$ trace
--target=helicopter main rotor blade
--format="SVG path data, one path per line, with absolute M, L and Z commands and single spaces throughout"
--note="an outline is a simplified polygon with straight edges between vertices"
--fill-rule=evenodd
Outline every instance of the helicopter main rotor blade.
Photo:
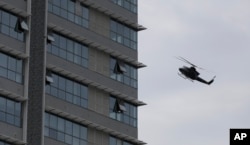
M 175 57 L 178 59 L 191 65 L 194 67 L 196 67 L 196 68 L 204 70 L 203 68 L 199 67 L 196 65 L 192 63 L 184 58 L 179 56 L 180 57 Z

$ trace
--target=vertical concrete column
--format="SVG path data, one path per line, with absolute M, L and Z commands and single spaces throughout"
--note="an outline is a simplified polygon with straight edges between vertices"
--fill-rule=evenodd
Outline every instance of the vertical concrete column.
M 44 125 L 43 120 L 44 122 L 45 90 L 45 83 L 46 61 L 46 51 L 47 19 L 47 0 L 31 0 L 31 11 L 32 15 L 31 15 L 30 38 L 30 49 L 29 78 L 28 105 L 27 138 L 28 145 L 43 145 L 44 139 L 43 131 L 44 129 Z

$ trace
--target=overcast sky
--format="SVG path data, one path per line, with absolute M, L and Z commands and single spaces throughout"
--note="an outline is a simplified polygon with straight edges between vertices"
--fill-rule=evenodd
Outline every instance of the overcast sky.
M 139 108 L 139 139 L 144 141 L 151 145 L 229 145 L 229 128 L 250 128 L 250 0 L 138 0 L 139 4 L 139 23 L 148 28 L 147 30 L 139 32 L 139 60 L 148 66 L 139 70 L 139 99 L 149 104 Z M 176 59 L 175 56 L 182 56 L 197 65 L 206 69 L 206 71 L 199 70 L 201 77 L 209 81 L 216 74 L 215 82 L 210 86 L 196 82 L 192 82 L 184 79 L 178 76 L 178 68 L 184 65 L 190 66 Z

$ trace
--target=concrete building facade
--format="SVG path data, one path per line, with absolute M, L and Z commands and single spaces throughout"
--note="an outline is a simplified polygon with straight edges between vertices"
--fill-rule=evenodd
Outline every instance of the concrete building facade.
M 138 75 L 137 70 L 146 66 L 138 61 L 138 49 L 137 32 L 146 29 L 137 23 L 137 0 L 0 0 L 0 129 L 0 145 L 141 145 L 146 143 L 138 139 L 138 113 L 137 108 L 146 104 L 138 99 Z

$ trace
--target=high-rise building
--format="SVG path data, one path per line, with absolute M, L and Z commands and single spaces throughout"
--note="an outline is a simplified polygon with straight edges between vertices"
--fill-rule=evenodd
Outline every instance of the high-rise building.
M 141 145 L 146 143 L 138 139 L 138 116 L 137 108 L 146 104 L 138 99 L 138 80 L 137 69 L 146 66 L 138 61 L 137 32 L 146 29 L 137 23 L 137 11 L 138 5 L 137 0 L 0 0 L 0 7 L 0 145 Z

